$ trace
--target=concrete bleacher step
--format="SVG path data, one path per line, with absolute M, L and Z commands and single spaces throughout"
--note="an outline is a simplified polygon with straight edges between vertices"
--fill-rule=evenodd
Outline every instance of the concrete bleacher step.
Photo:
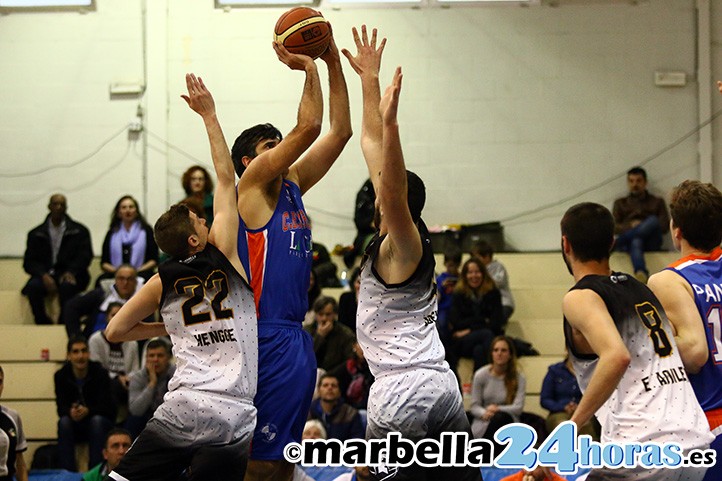
M 66 357 L 67 334 L 63 325 L 49 325 L 45 326 L 29 325 L 0 325 L 0 362 L 15 361 L 41 361 L 43 349 L 48 349 L 49 361 L 64 361 Z
M 20 290 L 0 290 L 0 306 L 2 306 L 2 313 L 0 316 L 0 324 L 12 324 L 16 325 L 21 324 L 23 325 L 34 324 L 32 313 L 27 298 L 21 295 Z
M 515 308 L 512 318 L 527 319 L 542 318 L 556 318 L 561 319 L 562 313 L 562 299 L 567 292 L 570 286 L 560 286 L 539 284 L 538 286 L 517 288 L 512 290 L 515 302 Z
M 2 397 L 3 401 L 14 400 L 55 400 L 54 383 L 54 373 L 63 366 L 63 362 L 51 362 L 33 361 L 31 362 L 7 362 L 3 363 L 3 368 L 5 375 L 5 384 Z
M 558 317 L 549 319 L 519 319 L 515 317 L 510 320 L 506 328 L 506 334 L 516 338 L 522 339 L 532 343 L 533 347 L 543 355 L 550 355 L 563 356 L 565 351 L 565 341 L 563 331 L 563 322 L 561 314 Z
M 7 401 L 3 400 L 3 405 L 15 410 L 18 412 L 21 418 L 25 435 L 28 440 L 37 441 L 49 440 L 54 441 L 57 437 L 57 426 L 58 418 L 55 400 L 15 401 Z M 52 384 L 52 378 L 49 382 Z

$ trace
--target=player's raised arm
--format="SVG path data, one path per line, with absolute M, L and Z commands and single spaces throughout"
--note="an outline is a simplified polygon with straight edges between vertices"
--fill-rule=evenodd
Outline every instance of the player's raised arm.
M 188 95 L 181 96 L 187 103 L 191 109 L 198 113 L 203 119 L 209 139 L 212 157 L 217 178 L 217 184 L 214 194 L 214 222 L 209 234 L 209 241 L 219 249 L 234 265 L 239 272 L 245 277 L 241 263 L 237 261 L 237 243 L 238 219 L 235 184 L 235 175 L 230 153 L 221 127 L 217 117 L 214 99 L 201 78 L 191 74 L 186 74 L 186 80 Z
M 388 233 L 388 239 L 382 245 L 382 254 L 388 254 L 391 261 L 388 282 L 394 282 L 391 278 L 405 280 L 415 271 L 422 256 L 422 242 L 409 207 L 408 194 L 408 178 L 400 141 L 397 115 L 402 82 L 401 68 L 397 67 L 391 85 L 387 88 L 380 102 L 379 109 L 382 119 L 383 131 L 381 173 L 377 193 L 384 228 Z
M 383 128 L 379 107 L 381 99 L 379 76 L 382 55 L 387 40 L 383 38 L 377 46 L 377 30 L 374 28 L 369 39 L 366 25 L 361 26 L 361 36 L 355 26 L 352 31 L 357 50 L 355 57 L 346 49 L 341 50 L 354 70 L 360 77 L 362 86 L 363 108 L 361 142 L 362 151 L 368 167 L 370 179 L 374 185 L 374 189 L 378 190 L 379 173 L 381 169 Z
M 591 353 L 595 353 L 599 358 L 597 365 L 581 400 L 571 419 L 578 426 L 585 425 L 616 389 L 630 362 L 631 357 L 601 297 L 591 290 L 573 290 L 566 294 L 563 301 L 563 312 L 565 317 L 574 330 L 583 336 L 582 342 L 586 343 Z
M 330 131 L 313 144 L 307 154 L 292 166 L 289 178 L 296 180 L 303 195 L 325 175 L 339 156 L 352 135 L 348 91 L 340 60 L 340 56 L 332 32 L 328 48 L 320 57 L 327 65 L 329 77 L 329 87 Z
M 105 330 L 105 337 L 112 343 L 137 340 L 168 335 L 163 322 L 146 323 L 141 321 L 154 313 L 159 308 L 162 291 L 162 285 L 159 275 L 155 274 L 142 288 L 127 301 L 109 323 Z
M 709 353 L 704 327 L 704 323 L 700 316 L 690 284 L 679 275 L 669 270 L 664 270 L 649 277 L 648 286 L 660 301 L 669 320 L 674 328 L 676 345 L 685 368 L 688 373 L 697 374 L 707 361 Z
M 239 196 L 239 211 L 243 211 L 249 200 L 244 197 L 251 197 L 257 194 L 249 192 L 249 196 L 244 196 L 247 189 L 264 189 L 279 176 L 286 174 L 291 165 L 307 150 L 320 134 L 323 112 L 323 101 L 318 72 L 314 61 L 308 56 L 290 53 L 283 45 L 274 42 L 273 47 L 280 61 L 293 70 L 304 71 L 306 76 L 301 100 L 298 111 L 296 125 L 282 141 L 275 147 L 259 152 L 256 158 L 243 157 L 242 161 L 247 168 L 241 177 L 238 188 Z

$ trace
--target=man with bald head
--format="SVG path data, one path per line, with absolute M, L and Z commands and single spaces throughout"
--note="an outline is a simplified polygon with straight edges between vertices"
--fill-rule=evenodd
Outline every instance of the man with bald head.
M 67 214 L 67 200 L 63 194 L 53 194 L 50 198 L 48 208 L 50 212 L 43 223 L 29 231 L 23 265 L 24 269 L 31 277 L 21 292 L 28 297 L 36 324 L 50 324 L 51 321 L 45 309 L 44 299 L 48 295 L 58 294 L 61 307 L 61 314 L 67 300 L 84 290 L 89 282 L 88 268 L 93 256 L 89 230 L 83 225 L 71 219 Z

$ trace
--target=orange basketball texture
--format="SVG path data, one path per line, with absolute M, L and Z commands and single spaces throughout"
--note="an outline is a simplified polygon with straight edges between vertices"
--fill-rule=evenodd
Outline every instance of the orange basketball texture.
M 315 59 L 324 53 L 330 43 L 331 33 L 329 25 L 321 13 L 308 7 L 295 7 L 284 13 L 278 20 L 274 29 L 274 40 L 282 44 L 290 53 L 307 55 Z

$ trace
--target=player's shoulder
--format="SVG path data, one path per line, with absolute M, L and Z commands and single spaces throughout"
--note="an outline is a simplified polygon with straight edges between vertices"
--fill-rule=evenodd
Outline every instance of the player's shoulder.
M 681 284 L 685 282 L 681 275 L 670 269 L 665 269 L 650 276 L 647 282 L 647 286 L 654 292 L 656 292 L 672 285 Z
M 599 303 L 603 301 L 599 293 L 592 289 L 586 288 L 578 288 L 568 291 L 564 296 L 562 302 L 563 315 L 571 321 L 597 309 L 601 309 L 604 307 Z

